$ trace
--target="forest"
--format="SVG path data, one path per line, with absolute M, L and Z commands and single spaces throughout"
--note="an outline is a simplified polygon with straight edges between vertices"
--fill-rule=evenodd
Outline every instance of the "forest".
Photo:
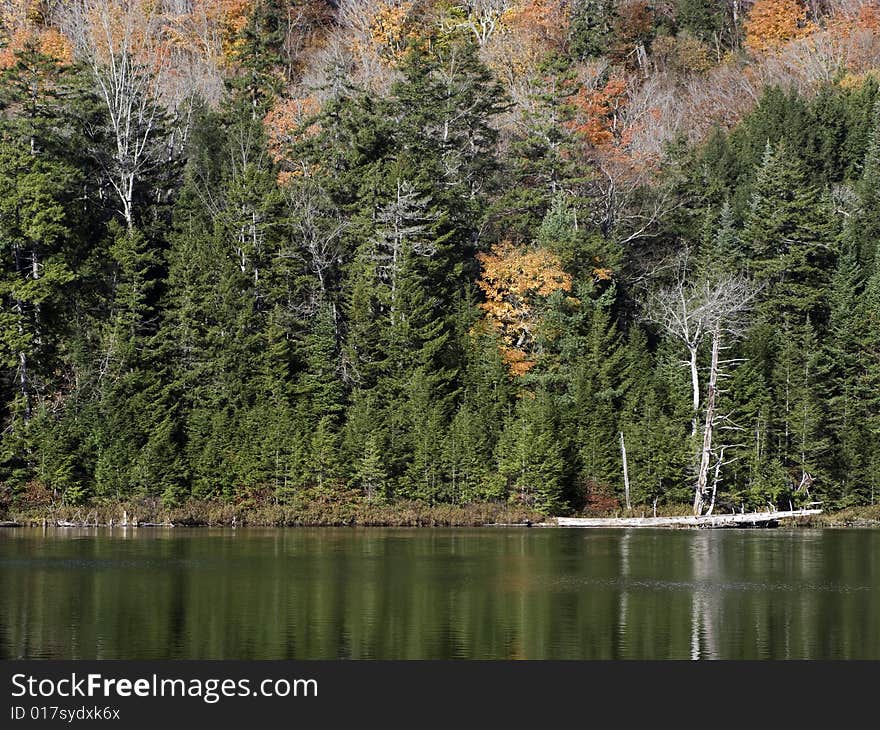
M 880 3 L 855 0 L 0 0 L 0 513 L 16 504 L 88 505 L 150 498 L 170 507 L 192 500 L 289 504 L 318 500 L 380 505 L 512 503 L 549 515 L 682 507 L 696 512 L 819 502 L 831 509 L 874 504 L 880 484 Z

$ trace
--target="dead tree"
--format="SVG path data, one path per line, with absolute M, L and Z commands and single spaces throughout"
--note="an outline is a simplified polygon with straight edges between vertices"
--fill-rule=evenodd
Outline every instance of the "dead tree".
M 672 270 L 671 284 L 649 290 L 645 318 L 660 327 L 663 333 L 678 340 L 685 346 L 688 356 L 685 363 L 690 372 L 692 403 L 692 438 L 696 440 L 701 429 L 702 436 L 695 462 L 694 515 L 701 515 L 709 497 L 708 477 L 714 452 L 713 443 L 717 426 L 723 418 L 718 412 L 719 381 L 725 376 L 723 369 L 737 361 L 720 359 L 726 341 L 733 341 L 742 332 L 742 316 L 748 309 L 757 292 L 752 283 L 742 275 L 717 273 L 709 268 L 700 272 L 692 266 L 689 253 L 686 249 L 680 256 L 660 267 L 656 273 Z M 704 399 L 700 376 L 699 357 L 701 348 L 707 339 L 711 342 L 710 364 Z
M 165 68 L 164 58 L 165 48 L 162 39 L 162 21 L 158 6 L 139 3 L 109 3 L 102 0 L 71 0 L 59 14 L 59 24 L 73 43 L 77 57 L 89 68 L 106 111 L 112 147 L 109 155 L 98 155 L 106 176 L 120 203 L 120 212 L 130 233 L 134 225 L 134 203 L 136 190 L 150 169 L 164 161 L 165 148 L 162 143 L 162 123 L 165 111 L 159 100 L 157 91 Z

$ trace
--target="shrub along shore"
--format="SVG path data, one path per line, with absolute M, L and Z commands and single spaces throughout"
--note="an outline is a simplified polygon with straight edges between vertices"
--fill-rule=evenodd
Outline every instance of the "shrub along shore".
M 524 524 L 541 522 L 546 518 L 533 509 L 501 502 L 483 502 L 464 505 L 440 504 L 432 505 L 416 501 L 398 502 L 390 504 L 356 500 L 314 498 L 287 504 L 254 501 L 235 503 L 210 500 L 189 500 L 175 506 L 165 506 L 158 500 L 147 499 L 105 502 L 77 506 L 65 505 L 12 505 L 3 518 L 29 526 L 49 525 L 80 526 L 204 526 L 217 527 L 240 526 L 266 527 L 352 526 L 426 527 L 479 526 L 490 524 Z

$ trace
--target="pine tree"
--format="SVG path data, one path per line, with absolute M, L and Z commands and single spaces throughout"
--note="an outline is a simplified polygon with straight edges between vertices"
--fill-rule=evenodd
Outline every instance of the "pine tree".
M 326 416 L 338 423 L 342 417 L 345 401 L 345 391 L 338 369 L 339 358 L 336 337 L 337 330 L 335 305 L 320 302 L 311 327 L 305 336 L 302 349 L 305 367 L 298 384 L 297 393 L 301 403 L 300 410 L 307 422 L 313 424 Z
M 858 393 L 857 379 L 861 364 L 858 342 L 862 324 L 859 318 L 860 303 L 864 280 L 854 246 L 846 244 L 838 261 L 829 293 L 830 311 L 828 334 L 824 342 L 824 359 L 822 375 L 828 411 L 828 428 L 832 440 L 831 461 L 834 479 L 841 484 L 841 491 L 845 496 L 854 487 L 864 483 L 868 475 L 864 472 L 862 455 L 866 452 L 865 414 Z
M 37 157 L 28 150 L 12 144 L 0 143 L 0 278 L 0 300 L 3 306 L 0 316 L 0 363 L 6 368 L 14 369 L 20 407 L 26 420 L 31 416 L 36 381 L 40 373 L 50 371 L 53 333 L 62 324 L 55 319 L 67 287 L 74 279 L 67 242 L 70 233 L 68 209 L 76 182 L 76 172 L 64 164 Z
M 682 385 L 683 370 L 678 363 L 678 358 L 663 350 L 652 356 L 646 334 L 640 327 L 635 326 L 630 331 L 625 351 L 625 370 L 628 374 L 619 427 L 625 434 L 633 501 L 672 502 L 688 500 L 691 495 L 685 491 L 687 465 L 691 460 L 690 443 L 688 437 L 690 404 L 680 395 L 687 390 Z
M 880 481 L 878 475 L 880 467 L 880 397 L 880 333 L 880 243 L 876 247 L 874 270 L 866 284 L 865 290 L 858 307 L 860 362 L 858 373 L 856 396 L 862 408 L 867 446 L 861 455 L 865 475 L 859 483 L 853 484 L 855 496 L 861 496 L 863 502 L 876 503 Z
M 340 476 L 341 468 L 339 461 L 339 448 L 336 427 L 331 416 L 325 416 L 319 421 L 311 439 L 310 448 L 310 453 L 307 465 L 316 489 L 320 492 L 329 492 L 335 487 Z
M 747 331 L 735 354 L 743 360 L 734 370 L 727 386 L 727 401 L 730 413 L 727 434 L 730 446 L 725 453 L 725 459 L 731 463 L 724 471 L 724 499 L 732 503 L 731 507 L 740 508 L 745 504 L 755 508 L 766 507 L 768 499 L 777 499 L 792 479 L 786 474 L 778 447 L 777 415 L 787 407 L 776 396 L 774 371 L 779 355 L 779 337 L 777 323 L 757 319 Z
M 531 92 L 528 105 L 522 110 L 523 120 L 509 144 L 509 150 L 503 161 L 503 175 L 506 182 L 496 199 L 490 201 L 485 217 L 498 237 L 533 239 L 542 222 L 562 212 L 560 208 L 573 218 L 576 229 L 578 214 L 586 221 L 589 214 L 584 185 L 591 173 L 581 168 L 579 150 L 580 142 L 571 127 L 574 111 L 572 100 L 578 89 L 574 72 L 562 58 L 553 57 L 547 60 L 539 70 L 546 82 Z
M 810 185 L 803 167 L 785 146 L 774 150 L 768 143 L 757 178 L 742 237 L 749 255 L 749 263 L 758 284 L 763 287 L 762 302 L 758 309 L 767 317 L 775 320 L 781 311 L 794 315 L 802 322 L 808 317 L 820 327 L 828 317 L 825 302 L 830 275 L 838 245 L 839 232 L 829 203 L 816 187 Z
M 829 497 L 834 496 L 824 466 L 828 443 L 823 427 L 825 417 L 821 393 L 821 354 L 813 327 L 809 320 L 802 324 L 786 316 L 779 330 L 779 343 L 773 375 L 775 436 L 777 456 L 787 472 L 787 483 L 776 485 L 770 496 L 774 501 L 787 492 L 800 486 L 805 476 L 819 480 L 817 491 Z
M 376 437 L 371 435 L 366 439 L 362 454 L 356 465 L 353 483 L 362 490 L 367 499 L 372 502 L 384 502 L 388 496 L 389 480 L 384 464 L 383 456 L 379 441 Z
M 399 145 L 399 155 L 402 164 L 410 165 L 422 174 L 412 179 L 419 188 L 444 182 L 443 188 L 464 202 L 483 194 L 491 183 L 491 176 L 497 165 L 494 154 L 498 133 L 492 123 L 493 118 L 506 108 L 503 91 L 486 66 L 480 62 L 476 44 L 468 37 L 457 42 L 428 50 L 424 45 L 414 44 L 404 58 L 400 68 L 404 79 L 392 88 L 393 113 L 398 122 L 395 139 Z
M 491 470 L 491 456 L 494 444 L 487 432 L 489 428 L 481 422 L 480 415 L 466 400 L 456 412 L 452 419 L 443 443 L 443 459 L 444 471 L 448 487 L 450 501 L 455 504 L 466 503 L 484 498 L 483 486 L 487 483 Z
M 717 44 L 721 38 L 724 30 L 724 11 L 720 4 L 711 0 L 675 0 L 675 21 L 677 28 L 684 31 L 708 44 Z M 728 45 L 732 39 L 726 38 Z
M 535 396 L 527 393 L 518 403 L 514 415 L 508 419 L 495 450 L 500 494 L 508 497 L 510 501 L 526 504 L 546 514 L 557 514 L 565 508 L 563 475 L 564 469 L 563 455 L 555 431 L 554 401 L 546 394 L 542 393 Z
M 572 55 L 577 59 L 590 58 L 603 55 L 608 49 L 611 33 L 616 15 L 615 10 L 615 3 L 611 0 L 577 0 L 572 6 L 572 10 L 570 30 L 570 46 Z
M 744 169 L 740 184 L 746 183 L 748 175 L 745 171 L 759 170 L 764 163 L 768 146 L 777 151 L 785 150 L 783 155 L 791 160 L 796 155 L 807 155 L 813 146 L 812 136 L 815 130 L 805 99 L 792 90 L 787 91 L 778 86 L 769 86 L 764 89 L 756 107 L 731 134 L 730 143 Z M 803 159 L 807 172 L 801 169 L 802 176 L 814 172 Z
M 616 330 L 606 309 L 600 305 L 594 308 L 584 350 L 579 359 L 573 386 L 573 417 L 576 428 L 583 479 L 589 482 L 622 488 L 623 484 L 618 439 L 618 414 L 623 381 L 627 375 L 622 371 L 625 361 Z
M 860 262 L 867 272 L 873 271 L 875 246 L 880 237 L 880 102 L 878 102 L 875 114 L 875 126 L 871 133 L 866 154 L 862 163 L 861 175 L 855 186 L 856 198 L 856 205 L 845 227 L 844 236 L 848 243 L 856 248 Z
M 253 120 L 262 119 L 274 96 L 281 91 L 282 79 L 280 71 L 285 32 L 286 14 L 280 3 L 270 0 L 258 0 L 251 4 L 245 23 L 234 42 L 234 58 L 238 74 L 231 79 L 232 91 L 248 100 Z

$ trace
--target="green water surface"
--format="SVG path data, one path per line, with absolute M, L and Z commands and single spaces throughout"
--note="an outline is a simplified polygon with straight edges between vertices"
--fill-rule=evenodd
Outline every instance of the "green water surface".
M 135 530 L 0 529 L 0 658 L 147 659 L 333 659 L 337 658 L 610 659 L 762 658 L 880 659 L 880 530 L 599 530 L 528 528 L 438 529 L 143 529 Z

